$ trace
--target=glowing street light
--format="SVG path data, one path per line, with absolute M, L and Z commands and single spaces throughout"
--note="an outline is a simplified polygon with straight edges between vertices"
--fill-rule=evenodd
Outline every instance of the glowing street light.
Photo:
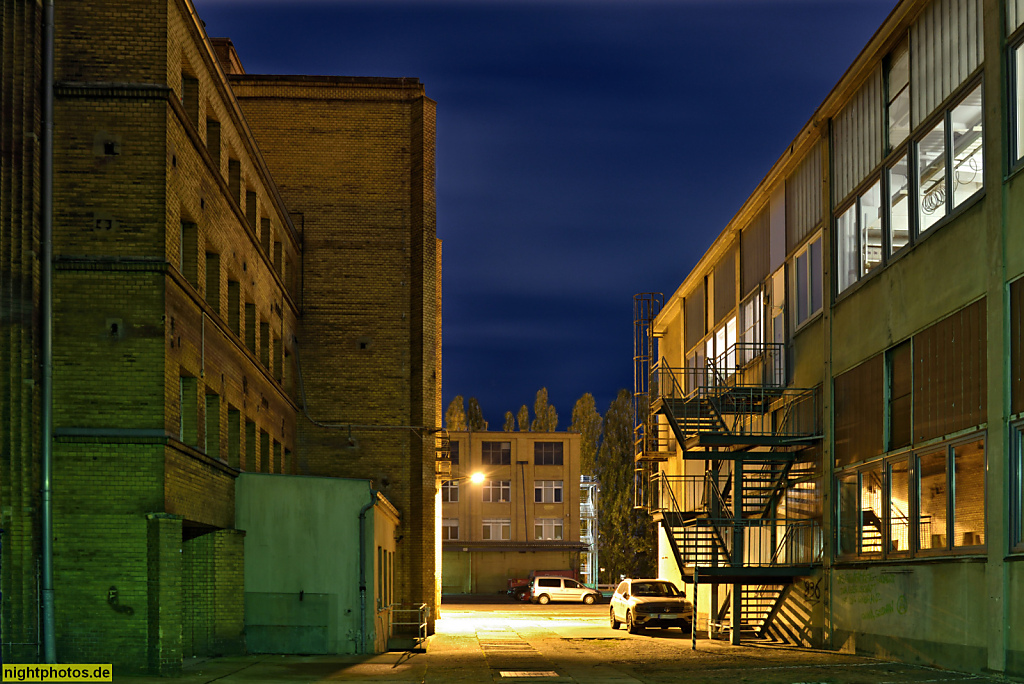
M 473 484 L 481 484 L 484 482 L 485 476 L 482 472 L 476 472 L 471 475 L 470 480 Z

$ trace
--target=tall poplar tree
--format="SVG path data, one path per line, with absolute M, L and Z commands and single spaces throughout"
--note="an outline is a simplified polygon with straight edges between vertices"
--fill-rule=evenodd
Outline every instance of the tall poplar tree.
M 518 431 L 524 431 L 522 432 L 530 431 L 530 426 L 529 409 L 525 404 L 520 407 L 517 415 Z
M 503 431 L 507 432 L 511 432 L 515 430 L 515 417 L 510 411 L 506 411 L 505 416 L 504 422 Z
M 606 570 L 602 582 L 617 582 L 620 575 L 628 577 L 649 577 L 655 574 L 655 553 L 650 514 L 633 508 L 634 453 L 633 449 L 632 398 L 628 390 L 621 389 L 604 416 L 602 441 L 595 463 L 595 473 L 600 483 L 598 506 L 601 564 Z
M 448 430 L 457 431 L 463 431 L 467 429 L 466 420 L 466 415 L 464 407 L 464 399 L 462 395 L 456 395 L 447 407 L 445 415 L 445 423 Z
M 554 407 L 548 403 L 548 392 L 546 388 L 541 388 L 536 395 L 534 407 L 534 418 L 531 428 L 532 431 L 549 432 L 557 430 L 558 414 Z
M 469 430 L 480 431 L 486 430 L 487 424 L 484 419 L 480 405 L 475 397 L 470 397 L 468 403 L 468 407 L 466 415 L 466 423 Z
M 581 434 L 581 443 L 580 452 L 581 456 L 580 471 L 582 475 L 593 475 L 596 455 L 602 427 L 602 417 L 596 410 L 594 396 L 588 392 L 579 398 L 573 408 L 572 419 L 569 431 Z

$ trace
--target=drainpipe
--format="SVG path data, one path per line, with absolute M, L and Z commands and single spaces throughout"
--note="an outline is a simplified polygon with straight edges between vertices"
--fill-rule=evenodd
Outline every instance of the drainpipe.
M 43 34 L 41 176 L 41 243 L 40 266 L 41 334 L 42 359 L 41 370 L 41 560 L 42 639 L 45 663 L 56 664 L 54 595 L 53 584 L 53 531 L 51 490 L 52 468 L 52 393 L 52 354 L 53 332 L 52 274 L 53 192 L 54 50 L 54 0 L 46 0 L 44 9 Z
M 360 599 L 359 646 L 359 654 L 366 653 L 365 643 L 366 607 L 366 578 L 365 568 L 366 562 L 365 539 L 365 516 L 368 510 L 374 507 L 377 501 L 378 491 L 371 489 L 371 497 L 369 502 L 361 508 L 358 518 L 359 536 L 359 591 Z

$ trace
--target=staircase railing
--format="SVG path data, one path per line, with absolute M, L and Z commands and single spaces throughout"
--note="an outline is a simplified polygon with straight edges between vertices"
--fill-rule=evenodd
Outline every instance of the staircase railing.
M 697 526 L 714 527 L 729 553 L 732 566 L 757 567 L 812 565 L 820 561 L 823 548 L 823 540 L 820 522 L 816 520 L 776 518 L 756 518 L 739 520 L 702 518 L 693 521 Z M 731 539 L 736 531 L 741 532 L 744 546 L 743 558 L 733 558 Z

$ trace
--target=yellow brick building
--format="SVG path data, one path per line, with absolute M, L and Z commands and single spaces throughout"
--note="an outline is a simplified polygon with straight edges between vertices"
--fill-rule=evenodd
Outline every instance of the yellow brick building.
M 451 479 L 441 482 L 441 537 L 443 548 L 443 591 L 452 594 L 485 594 L 506 591 L 510 580 L 527 578 L 532 571 L 579 571 L 582 553 L 588 546 L 580 541 L 580 434 L 564 432 L 501 432 L 453 431 L 451 435 Z M 479 473 L 481 481 L 475 482 L 471 477 Z
M 434 105 L 416 79 L 247 78 L 229 41 L 210 41 L 189 0 L 102 0 L 90 3 L 60 3 L 55 22 L 53 443 L 54 561 L 57 658 L 63 662 L 114 661 L 116 671 L 173 672 L 186 657 L 244 652 L 244 534 L 235 528 L 234 480 L 240 472 L 366 478 L 398 509 L 404 541 L 396 547 L 394 602 L 436 604 L 434 436 L 440 410 L 440 248 L 435 234 L 433 173 Z M 40 400 L 41 4 L 30 0 L 3 0 L 3 35 L 11 41 L 3 56 L 3 189 L 0 195 L 0 375 L 0 456 L 4 661 L 39 662 Z

